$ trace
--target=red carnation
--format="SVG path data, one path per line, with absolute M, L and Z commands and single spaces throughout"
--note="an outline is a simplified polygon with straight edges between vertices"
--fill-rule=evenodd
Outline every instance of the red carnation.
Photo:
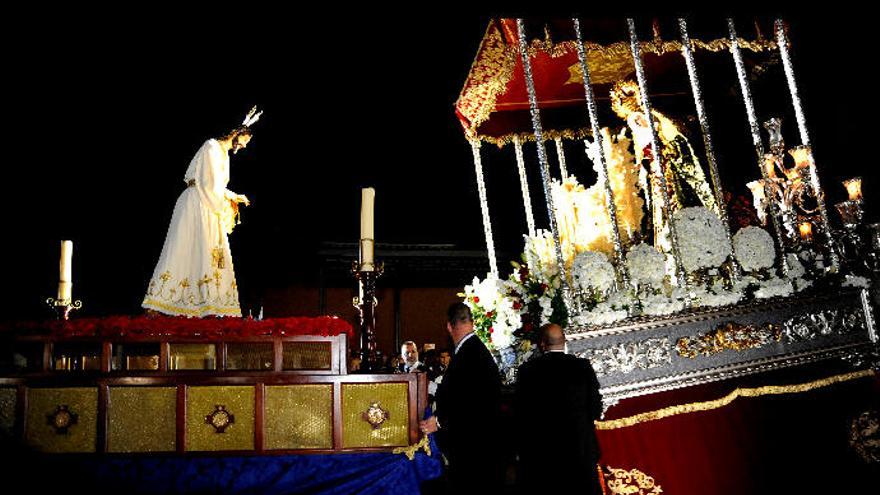
M 479 297 L 475 296 L 473 298 L 473 302 L 475 303 L 479 303 L 480 300 Z

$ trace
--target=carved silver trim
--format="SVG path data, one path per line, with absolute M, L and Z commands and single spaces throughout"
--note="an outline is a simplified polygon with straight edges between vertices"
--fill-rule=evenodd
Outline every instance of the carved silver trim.
M 848 310 L 842 309 L 831 309 L 814 313 L 806 313 L 789 318 L 782 324 L 784 341 L 791 343 L 807 341 L 826 336 L 835 335 L 841 335 L 858 330 L 865 330 L 865 312 L 861 308 Z
M 819 296 L 807 298 L 796 296 L 774 298 L 745 304 L 740 304 L 724 308 L 705 308 L 693 311 L 689 311 L 667 316 L 641 316 L 628 319 L 606 326 L 584 327 L 570 327 L 566 332 L 569 342 L 584 339 L 592 339 L 609 336 L 626 334 L 635 331 L 677 326 L 684 323 L 693 323 L 703 321 L 731 318 L 762 312 L 769 312 L 797 308 L 807 308 L 836 299 L 840 299 L 840 295 L 833 297 L 823 297 Z M 875 327 L 872 320 L 871 328 Z
M 668 337 L 662 337 L 636 341 L 622 342 L 606 348 L 596 349 L 586 349 L 574 355 L 588 359 L 591 363 L 597 376 L 604 376 L 616 373 L 626 374 L 636 369 L 644 370 L 662 367 L 672 363 L 672 348 Z
M 700 370 L 648 380 L 601 388 L 600 392 L 603 397 L 603 402 L 607 401 L 610 403 L 628 398 L 652 394 L 743 376 L 830 359 L 844 357 L 865 344 L 850 344 L 837 347 L 786 355 L 771 357 L 704 370 Z

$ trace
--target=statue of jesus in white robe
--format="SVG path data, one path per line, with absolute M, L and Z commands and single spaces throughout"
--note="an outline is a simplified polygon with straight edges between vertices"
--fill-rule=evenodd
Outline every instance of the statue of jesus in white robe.
M 177 200 L 161 254 L 148 287 L 142 306 L 148 310 L 166 314 L 193 317 L 218 316 L 241 316 L 241 312 L 228 237 L 237 221 L 238 203 L 249 204 L 248 198 L 226 189 L 229 179 L 229 152 L 245 147 L 251 136 L 249 132 L 233 134 L 224 138 L 207 140 L 192 159 L 184 177 L 187 186 Z

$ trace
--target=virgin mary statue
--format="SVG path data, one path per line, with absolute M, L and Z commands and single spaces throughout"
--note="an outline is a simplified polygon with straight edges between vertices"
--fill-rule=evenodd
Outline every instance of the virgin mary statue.
M 246 147 L 252 136 L 251 126 L 261 115 L 254 107 L 240 126 L 221 138 L 207 140 L 192 159 L 183 179 L 187 186 L 177 200 L 161 254 L 149 284 L 142 306 L 150 313 L 154 312 L 192 317 L 219 316 L 241 316 L 241 312 L 228 237 L 238 220 L 238 203 L 250 204 L 247 198 L 226 188 L 229 181 L 229 151 L 235 154 L 238 150 Z

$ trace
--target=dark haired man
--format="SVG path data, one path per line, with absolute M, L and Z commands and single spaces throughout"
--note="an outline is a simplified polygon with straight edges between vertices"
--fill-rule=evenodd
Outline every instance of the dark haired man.
M 469 307 L 462 303 L 457 303 L 450 306 L 447 312 L 447 329 L 455 343 L 455 350 L 444 377 L 437 390 L 435 415 L 419 424 L 423 432 L 430 433 L 437 432 L 437 441 L 448 462 L 448 478 L 451 491 L 462 493 L 500 493 L 503 477 L 503 462 L 493 439 L 497 435 L 500 419 L 500 401 L 501 381 L 497 365 L 486 347 L 473 331 L 473 320 Z

